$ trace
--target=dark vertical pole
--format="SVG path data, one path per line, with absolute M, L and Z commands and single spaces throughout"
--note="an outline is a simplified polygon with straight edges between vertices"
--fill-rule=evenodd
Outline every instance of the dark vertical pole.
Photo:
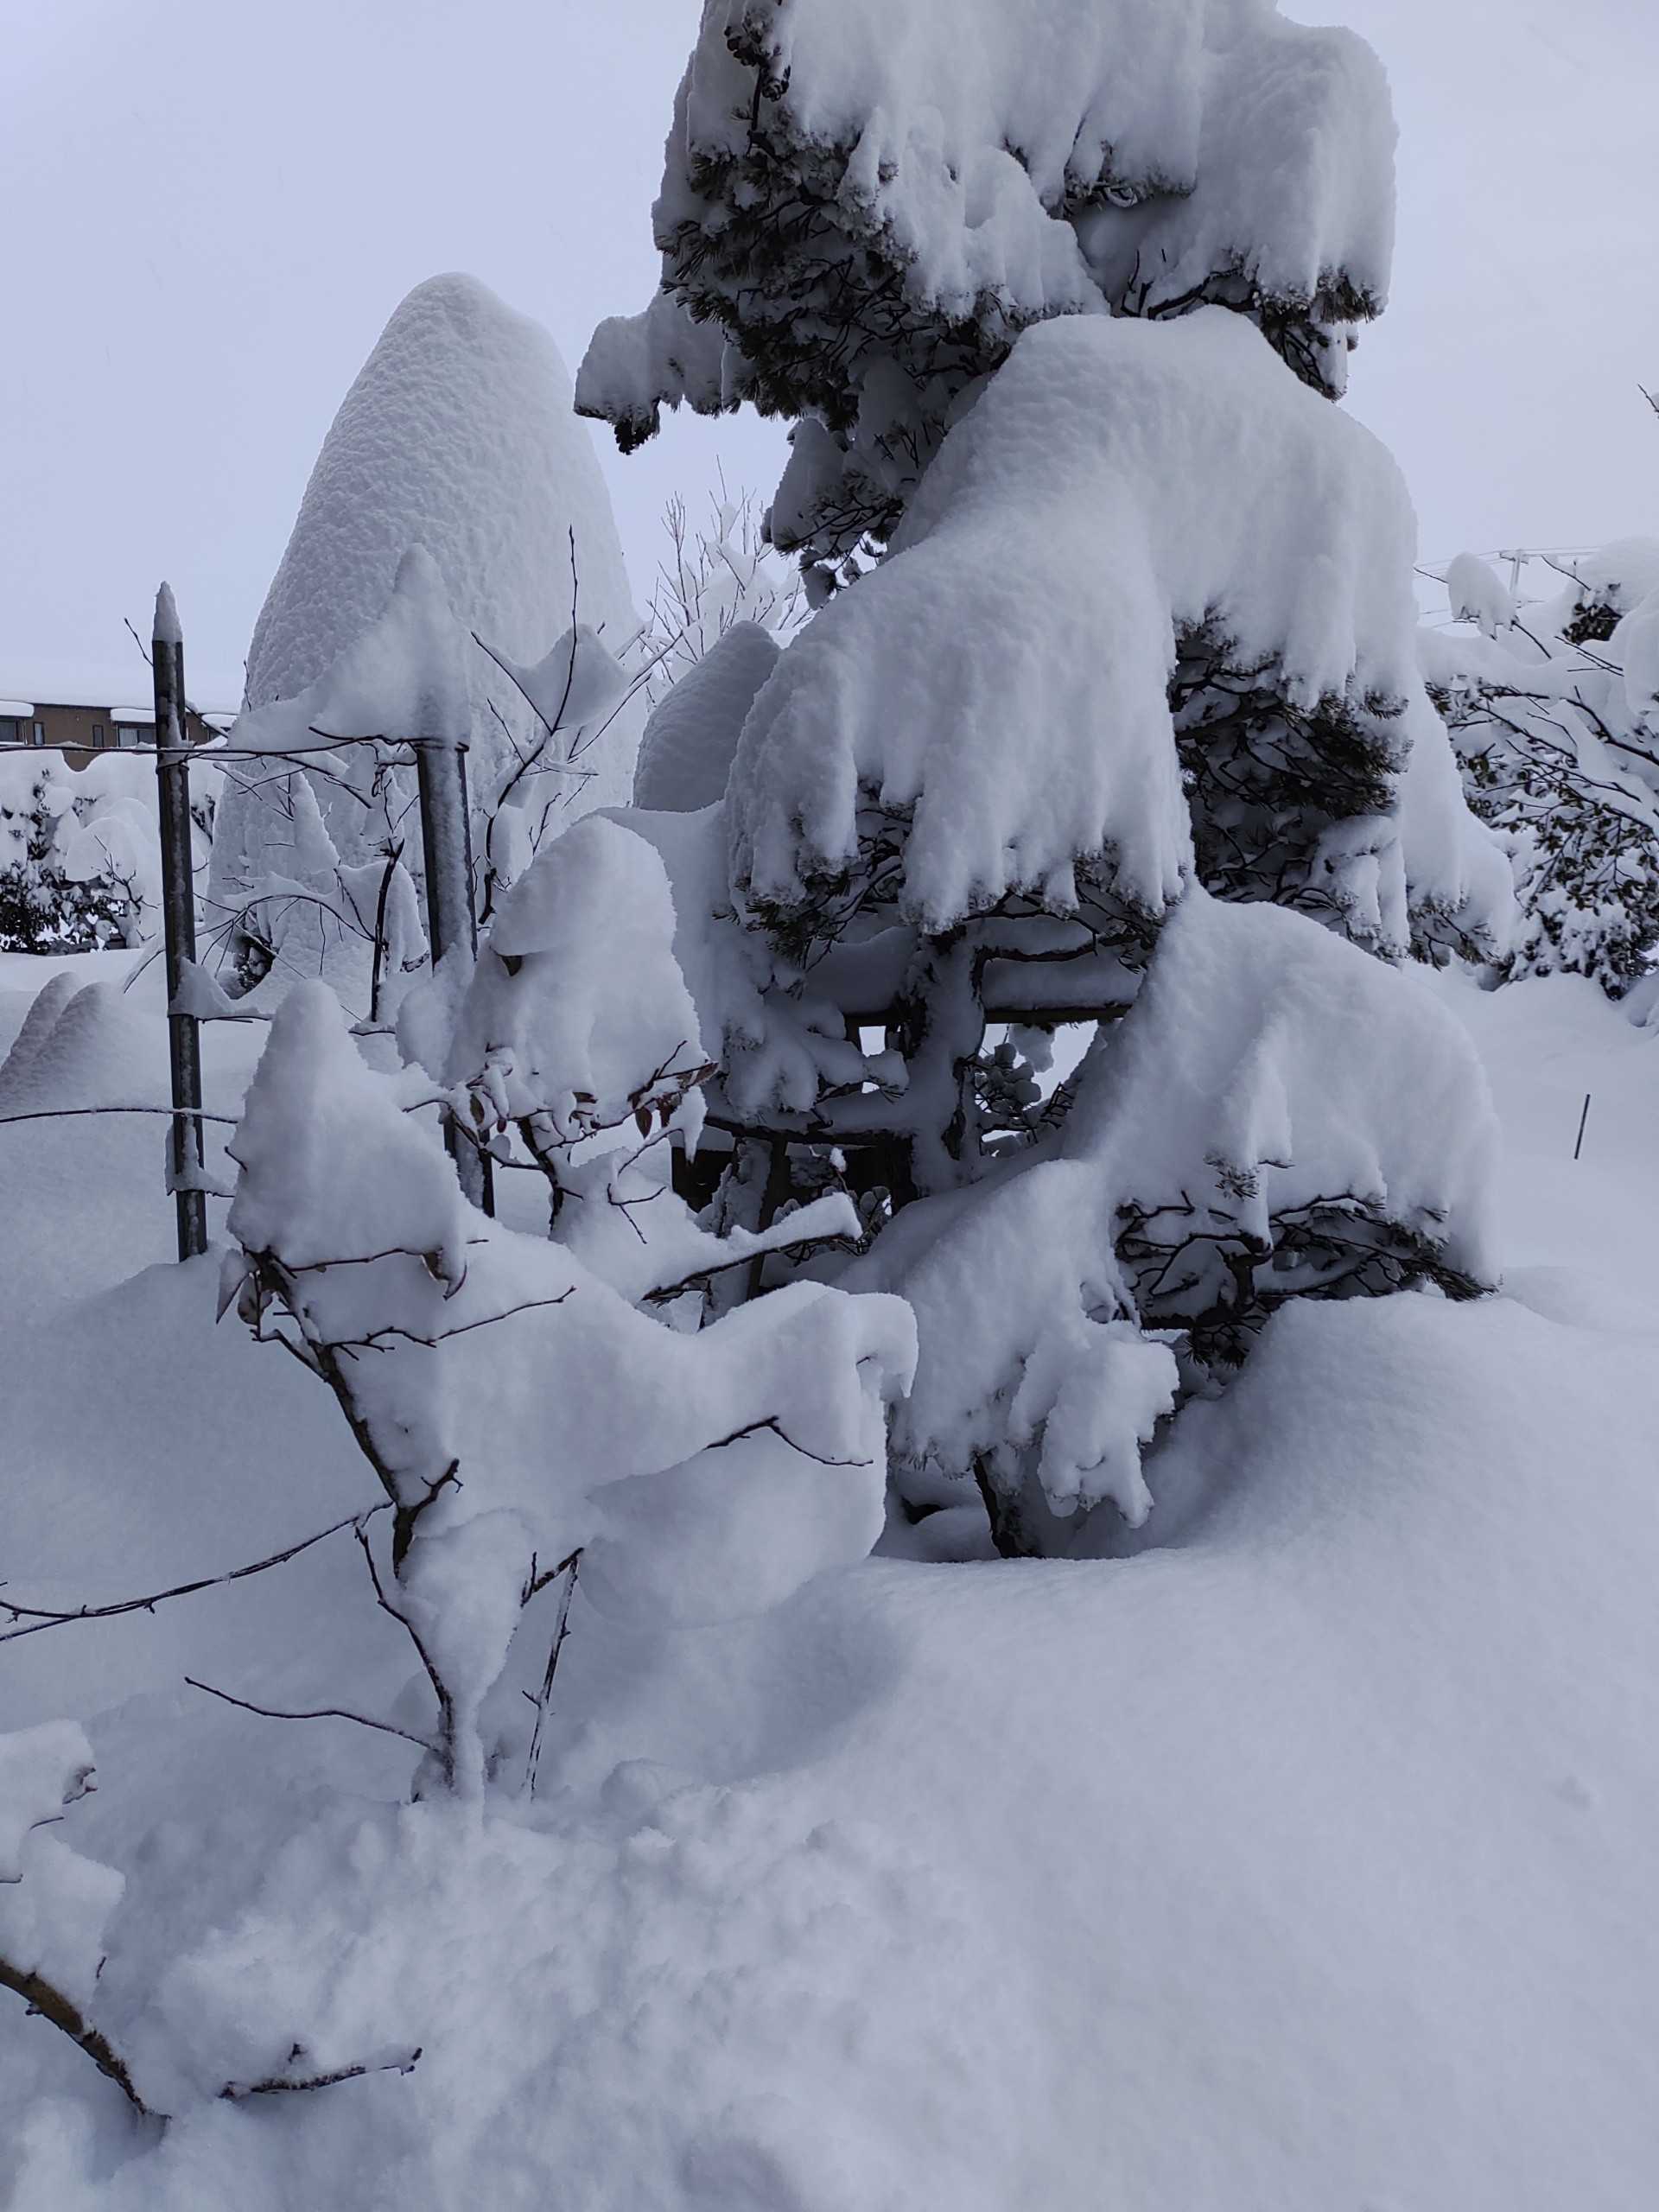
M 207 1247 L 206 1196 L 199 1187 L 203 1168 L 200 1039 L 198 1020 L 179 1010 L 185 964 L 195 959 L 194 861 L 189 795 L 182 639 L 171 587 L 163 582 L 156 597 L 152 648 L 172 1104 L 169 1160 L 176 1206 L 178 1252 L 181 1262 L 204 1253 Z
M 478 937 L 473 897 L 473 855 L 464 745 L 447 739 L 423 739 L 416 741 L 429 938 L 434 969 L 454 947 L 463 944 L 475 957 Z M 455 1164 L 462 1191 L 470 1202 L 489 1215 L 493 1212 L 493 1181 L 488 1158 L 450 1122 L 445 1140 Z

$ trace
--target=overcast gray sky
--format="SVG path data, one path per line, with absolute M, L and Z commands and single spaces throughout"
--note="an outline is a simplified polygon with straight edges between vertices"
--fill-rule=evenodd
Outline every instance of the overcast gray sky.
M 673 88 L 699 12 L 691 0 L 0 0 L 7 126 L 0 143 L 4 280 L 0 340 L 0 689 L 82 672 L 93 688 L 140 668 L 120 621 L 143 621 L 161 574 L 178 588 L 198 698 L 233 701 L 247 638 L 327 422 L 390 312 L 413 283 L 445 268 L 468 269 L 551 329 L 573 370 L 596 319 L 644 305 L 655 276 L 648 221 Z M 1573 544 L 1659 528 L 1659 426 L 1636 389 L 1659 384 L 1659 4 L 1643 0 L 1292 0 L 1287 13 L 1350 22 L 1376 46 L 1390 70 L 1402 135 L 1395 303 L 1356 356 L 1351 407 L 1395 449 L 1417 499 L 1426 556 L 1504 543 Z M 723 460 L 728 480 L 770 492 L 781 443 L 773 426 L 683 421 L 626 463 L 600 438 L 638 596 L 648 593 L 664 497 L 677 486 L 699 503 Z

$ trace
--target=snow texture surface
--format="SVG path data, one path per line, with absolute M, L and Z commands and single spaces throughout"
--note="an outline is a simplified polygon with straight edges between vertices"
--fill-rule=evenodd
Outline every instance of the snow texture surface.
M 731 624 L 699 662 L 680 677 L 653 709 L 642 736 L 634 776 L 633 804 L 652 810 L 694 812 L 723 799 L 743 721 L 778 661 L 779 648 L 769 632 L 755 622 L 743 621 Z
M 22 1879 L 23 1840 L 33 1829 L 58 1818 L 63 1807 L 91 1788 L 95 1760 L 84 1731 L 77 1723 L 59 1720 L 0 1737 L 0 1883 L 13 1884 Z
M 416 1711 L 407 1645 L 375 1611 L 348 1535 L 263 1579 L 4 1648 L 9 1727 L 84 1715 L 100 1784 L 62 1828 L 35 1833 L 0 1910 L 22 1912 L 62 1834 L 126 1881 L 119 1898 L 51 1889 L 51 1940 L 107 1912 L 97 2004 L 175 2122 L 153 2142 L 78 2051 L 11 1999 L 0 2008 L 0 2184 L 15 2212 L 296 2212 L 296 2206 L 442 2212 L 471 2199 L 702 2212 L 1007 2212 L 1009 2206 L 1410 2207 L 1422 2212 L 1632 2212 L 1659 2158 L 1647 2055 L 1659 2033 L 1649 1866 L 1658 1802 L 1650 1384 L 1659 1340 L 1649 1254 L 1659 1198 L 1652 1040 L 1573 977 L 1480 993 L 1453 976 L 1417 979 L 1479 1046 L 1505 1124 L 1497 1232 L 1508 1294 L 1469 1306 L 1416 1296 L 1287 1311 L 1224 1399 L 1188 1408 L 1148 1463 L 1158 1548 L 1132 1558 L 938 1567 L 893 1558 L 817 1580 L 767 1615 L 682 1627 L 575 1599 L 543 1791 L 473 1824 L 445 1806 L 404 1807 L 411 1748 L 337 1723 L 283 1726 L 184 1689 L 185 1674 L 293 1707 L 327 1703 L 343 1681 L 378 1710 Z M 0 1132 L 0 1195 L 31 1286 L 4 1313 L 8 1596 L 69 1604 L 155 1589 L 289 1543 L 377 1495 L 327 1394 L 292 1361 L 213 1319 L 213 1265 L 158 1266 L 172 1231 L 154 1141 L 115 1123 Z M 417 2070 L 238 2107 L 213 2095 L 215 2078 L 282 2061 L 297 2040 L 326 2065 L 423 2045 Z M 165 1027 L 147 976 L 96 1033 L 111 1080 L 164 1082 Z M 233 1106 L 257 1038 L 212 1031 L 209 1103 Z M 0 1043 L 55 963 L 0 960 Z M 132 963 L 91 955 L 58 969 L 67 990 Z M 537 1615 L 522 1683 L 539 1681 L 549 1618 Z M 1585 1091 L 1595 1099 L 1582 1160 L 1572 1147 Z

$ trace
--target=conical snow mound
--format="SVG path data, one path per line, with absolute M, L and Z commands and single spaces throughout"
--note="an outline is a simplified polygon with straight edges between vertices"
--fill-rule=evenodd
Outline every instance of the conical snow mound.
M 383 614 L 403 556 L 416 543 L 432 554 L 458 623 L 512 660 L 535 664 L 571 623 L 574 593 L 580 620 L 619 649 L 636 626 L 620 542 L 589 435 L 574 416 L 570 379 L 551 338 L 470 276 L 450 274 L 423 282 L 399 305 L 345 398 L 325 440 L 251 639 L 245 705 L 254 709 L 306 690 Z M 514 683 L 480 652 L 468 645 L 474 798 L 481 801 L 493 764 L 512 759 L 498 712 L 520 743 L 539 727 Z M 229 789 L 221 814 L 214 875 L 222 890 L 245 889 L 264 872 L 265 844 L 281 845 L 291 832 L 261 832 L 267 802 Z M 642 710 L 626 709 L 583 756 L 584 774 L 569 778 L 569 813 L 628 798 Z M 326 821 L 344 860 L 353 859 L 350 818 L 318 790 Z
M 573 416 L 570 379 L 551 337 L 470 276 L 451 273 L 421 283 L 399 305 L 343 402 L 313 469 L 293 532 L 256 625 L 248 661 L 246 704 L 256 707 L 306 689 L 383 610 L 402 554 L 417 542 L 434 555 L 458 617 L 517 660 L 536 662 L 570 621 L 571 530 L 575 530 L 582 620 L 609 632 L 632 627 L 631 603 L 619 538 L 588 435 Z

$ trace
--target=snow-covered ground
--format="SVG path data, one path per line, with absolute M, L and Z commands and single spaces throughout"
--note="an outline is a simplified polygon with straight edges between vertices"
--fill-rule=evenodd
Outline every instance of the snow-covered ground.
M 1149 1468 L 1163 1541 L 1128 1559 L 942 1566 L 886 1558 L 822 1578 L 765 1618 L 670 1631 L 624 1627 L 576 1594 L 539 1796 L 405 1806 L 410 1747 L 334 1719 L 286 1726 L 216 1705 L 186 1675 L 280 1706 L 349 1702 L 397 1717 L 409 1646 L 373 1610 L 348 1535 L 272 1573 L 140 1614 L 0 1645 L 0 1730 L 72 1716 L 92 1737 L 99 1786 L 54 1834 L 124 1872 L 99 2007 L 175 2120 L 158 2140 L 68 2043 L 0 1990 L 0 2195 L 20 2212 L 448 2212 L 459 2205 L 644 2212 L 1638 2212 L 1659 2173 L 1659 1927 L 1651 1907 L 1659 1804 L 1659 1302 L 1649 1259 L 1659 1225 L 1659 1046 L 1575 979 L 1522 982 L 1491 995 L 1446 976 L 1422 982 L 1464 1019 L 1486 1066 L 1504 1128 L 1500 1297 L 1460 1306 L 1426 1295 L 1285 1310 L 1227 1398 L 1189 1410 Z M 374 1502 L 373 1481 L 321 1384 L 215 1309 L 215 1262 L 172 1267 L 158 1119 L 0 1125 L 0 1388 L 5 1595 L 50 1605 L 129 1595 L 251 1560 Z M 131 954 L 70 963 L 0 959 L 0 1052 L 54 972 L 105 985 L 39 1059 L 0 1076 L 0 1113 L 166 1096 L 156 966 L 122 994 Z M 421 2050 L 420 2063 L 302 2096 L 217 2101 L 216 2085 L 268 2071 L 302 2024 L 317 2069 Z M 210 1030 L 209 1106 L 233 1113 L 264 1031 Z

